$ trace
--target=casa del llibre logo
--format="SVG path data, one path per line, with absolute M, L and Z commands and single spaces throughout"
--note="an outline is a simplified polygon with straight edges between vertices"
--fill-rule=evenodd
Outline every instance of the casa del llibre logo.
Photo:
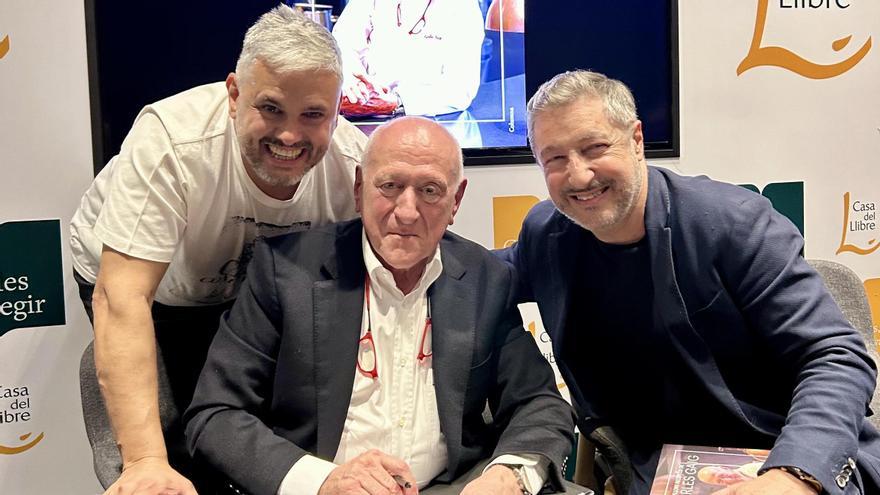
M 7 35 L 0 40 L 0 59 L 2 59 L 9 51 L 10 47 L 10 43 L 9 36 Z
M 835 63 L 823 64 L 811 61 L 785 47 L 764 45 L 764 36 L 769 4 L 769 0 L 758 0 L 757 12 L 753 35 L 749 51 L 737 68 L 737 76 L 755 67 L 772 66 L 788 70 L 807 78 L 816 79 L 825 79 L 839 76 L 856 66 L 872 48 L 872 37 L 868 37 L 857 51 L 848 57 Z M 847 0 L 779 0 L 779 9 L 848 9 L 850 5 Z M 835 52 L 839 52 L 848 46 L 854 36 L 850 35 L 831 41 L 831 47 Z

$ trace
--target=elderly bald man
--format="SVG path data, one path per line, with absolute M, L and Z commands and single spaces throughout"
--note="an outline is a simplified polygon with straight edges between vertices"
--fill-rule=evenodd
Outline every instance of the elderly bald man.
M 463 488 L 462 494 L 536 494 L 546 482 L 561 489 L 560 466 L 572 443 L 573 418 L 567 403 L 559 396 L 552 371 L 523 327 L 516 305 L 512 270 L 478 245 L 448 232 L 466 189 L 460 148 L 448 131 L 430 120 L 408 116 L 388 123 L 371 136 L 353 188 L 360 219 L 269 240 L 257 247 L 242 294 L 220 325 L 187 415 L 190 452 L 254 495 L 294 494 L 412 494 L 432 483 L 449 483 L 484 459 L 492 462 Z M 487 402 L 494 421 L 483 419 Z

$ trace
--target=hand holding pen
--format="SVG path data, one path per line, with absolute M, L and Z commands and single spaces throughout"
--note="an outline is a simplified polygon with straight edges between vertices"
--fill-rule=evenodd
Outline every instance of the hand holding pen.
M 392 493 L 406 495 L 418 495 L 418 488 L 414 483 L 415 478 L 406 462 L 377 450 L 370 450 L 335 468 L 326 479 L 320 489 L 317 495 L 341 495 L 370 493 Z

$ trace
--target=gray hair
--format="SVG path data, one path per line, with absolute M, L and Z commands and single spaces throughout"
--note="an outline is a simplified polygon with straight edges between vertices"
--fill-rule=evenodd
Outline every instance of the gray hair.
M 314 22 L 287 5 L 281 4 L 264 14 L 247 31 L 236 67 L 236 73 L 239 78 L 244 78 L 255 61 L 259 60 L 275 71 L 283 73 L 306 70 L 327 70 L 335 74 L 341 83 L 343 75 L 340 50 L 333 36 L 322 26 Z
M 375 142 L 389 127 L 403 124 L 407 122 L 413 122 L 420 125 L 434 128 L 443 133 L 454 145 L 456 150 L 455 157 L 454 179 L 456 188 L 464 180 L 463 153 L 458 141 L 452 133 L 444 126 L 433 120 L 420 116 L 403 116 L 387 122 L 379 126 L 370 134 L 362 156 L 361 166 L 364 170 L 373 160 Z
M 603 103 L 605 116 L 616 126 L 620 128 L 626 128 L 638 119 L 634 98 L 628 87 L 620 81 L 609 78 L 602 74 L 585 70 L 576 70 L 562 73 L 543 83 L 529 101 L 527 105 L 527 117 L 528 135 L 530 142 L 534 143 L 534 121 L 537 115 L 545 110 L 566 105 L 583 96 L 600 99 Z

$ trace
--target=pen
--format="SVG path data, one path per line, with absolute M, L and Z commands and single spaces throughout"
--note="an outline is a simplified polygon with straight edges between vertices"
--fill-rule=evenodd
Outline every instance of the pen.
M 400 475 L 394 475 L 392 476 L 396 483 L 402 488 L 407 489 L 412 487 L 412 484 Z

